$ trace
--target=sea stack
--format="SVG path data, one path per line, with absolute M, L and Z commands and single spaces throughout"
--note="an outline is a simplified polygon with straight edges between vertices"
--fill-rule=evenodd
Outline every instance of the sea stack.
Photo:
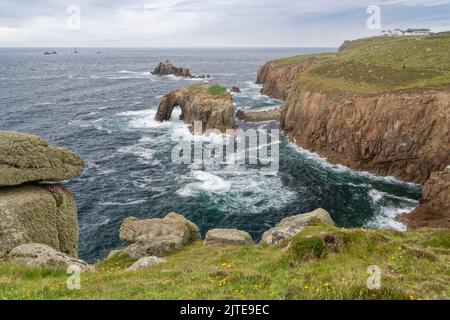
M 160 62 L 155 69 L 151 72 L 153 76 L 154 75 L 158 75 L 162 76 L 167 75 L 172 75 L 182 77 L 186 77 L 191 78 L 192 76 L 189 69 L 183 67 L 181 68 L 175 67 L 169 60 L 165 60 L 167 61 Z
M 171 92 L 163 97 L 155 117 L 158 122 L 170 120 L 173 109 L 178 106 L 182 109 L 180 119 L 193 127 L 195 121 L 201 122 L 203 131 L 214 129 L 224 132 L 228 129 L 234 129 L 235 127 L 233 104 L 231 95 L 224 88 L 214 84 L 197 84 L 190 87 Z

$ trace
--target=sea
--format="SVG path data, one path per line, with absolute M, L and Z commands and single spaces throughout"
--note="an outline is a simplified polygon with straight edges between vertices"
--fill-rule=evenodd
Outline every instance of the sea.
M 276 173 L 266 174 L 257 168 L 231 171 L 219 166 L 202 167 L 177 164 L 170 158 L 179 138 L 192 135 L 190 128 L 179 119 L 180 109 L 175 109 L 169 122 L 155 122 L 154 117 L 161 98 L 171 91 L 198 83 L 211 82 L 229 88 L 236 85 L 242 92 L 233 94 L 234 110 L 265 110 L 282 106 L 283 102 L 261 95 L 261 86 L 255 84 L 258 67 L 270 60 L 300 54 L 336 51 L 336 48 L 131 48 L 78 48 L 78 54 L 71 48 L 0 48 L 0 130 L 21 131 L 41 136 L 51 144 L 72 150 L 85 160 L 85 169 L 82 175 L 64 183 L 72 190 L 77 203 L 80 232 L 79 253 L 81 258 L 91 262 L 105 257 L 110 250 L 124 246 L 119 237 L 119 228 L 125 218 L 132 216 L 142 219 L 163 217 L 170 212 L 176 212 L 184 215 L 199 226 L 203 235 L 211 228 L 235 228 L 248 231 L 257 242 L 263 233 L 285 217 L 322 208 L 328 211 L 339 227 L 385 228 L 404 230 L 405 226 L 395 220 L 396 215 L 410 211 L 417 206 L 421 195 L 420 186 L 335 165 L 316 154 L 301 148 L 281 134 L 279 138 L 279 167 Z M 187 79 L 171 76 L 154 76 L 150 73 L 159 62 L 168 59 L 175 65 L 189 68 L 192 74 L 211 76 L 207 79 Z M 247 129 L 279 129 L 278 124 L 271 122 L 248 124 L 236 120 L 238 126 Z M 47 51 L 57 51 L 55 55 L 43 55 Z

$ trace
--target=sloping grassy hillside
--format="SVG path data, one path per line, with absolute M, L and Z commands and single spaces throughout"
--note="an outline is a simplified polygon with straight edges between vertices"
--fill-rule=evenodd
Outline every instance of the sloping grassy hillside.
M 441 89 L 445 88 L 450 89 L 450 32 L 434 36 L 418 37 L 376 37 L 347 42 L 338 53 L 317 55 L 320 60 L 307 72 L 299 76 L 298 81 L 302 83 L 307 83 L 318 86 L 325 90 L 332 92 L 348 92 L 372 94 L 399 90 L 433 88 Z M 315 55 L 307 55 L 277 60 L 280 66 L 299 63 Z
M 97 263 L 95 273 L 81 275 L 81 290 L 67 290 L 66 285 L 66 274 L 64 270 L 26 268 L 17 264 L 0 262 L 0 298 L 5 299 L 434 299 L 450 297 L 450 235 L 448 230 L 424 230 L 416 232 L 408 232 L 347 230 L 321 226 L 313 226 L 300 233 L 289 248 L 275 248 L 263 246 L 224 249 L 204 248 L 200 242 L 186 247 L 167 257 L 168 262 L 150 269 L 132 272 L 125 270 L 134 260 L 121 256 Z M 377 264 L 381 269 L 381 290 L 369 290 L 366 285 L 368 276 L 367 267 Z

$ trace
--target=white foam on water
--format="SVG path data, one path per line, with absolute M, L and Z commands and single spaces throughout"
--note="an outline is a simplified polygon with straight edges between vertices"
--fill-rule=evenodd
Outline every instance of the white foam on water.
M 135 144 L 128 146 L 119 148 L 117 151 L 118 153 L 127 154 L 131 154 L 139 158 L 141 163 L 149 164 L 153 164 L 153 160 L 154 150 L 148 147 L 148 145 L 152 143 L 154 141 L 149 137 L 143 137 Z
M 231 183 L 218 176 L 208 172 L 202 171 L 194 171 L 192 174 L 192 178 L 194 182 L 188 184 L 176 192 L 179 196 L 184 197 L 194 196 L 200 192 L 204 192 L 216 194 L 225 194 L 230 191 L 231 187 Z
M 105 201 L 107 202 L 102 202 L 98 205 L 103 206 L 124 206 L 140 204 L 144 203 L 147 201 L 144 199 L 138 199 L 129 201 L 121 202 L 111 202 Z
M 406 231 L 407 227 L 403 224 L 395 220 L 396 216 L 400 214 L 408 213 L 414 210 L 418 206 L 418 201 L 406 198 L 400 197 L 395 196 L 375 189 L 371 189 L 368 194 L 370 198 L 373 208 L 376 213 L 372 219 L 367 222 L 365 226 L 370 228 L 385 229 L 392 229 L 400 231 Z M 393 198 L 404 202 L 403 206 L 395 206 L 382 203 L 386 200 L 389 200 L 389 198 Z
M 391 229 L 401 231 L 406 231 L 407 227 L 403 224 L 394 219 L 400 214 L 406 214 L 414 210 L 416 207 L 407 207 L 403 208 L 386 206 L 381 206 L 378 213 L 369 221 L 365 225 L 365 227 L 379 229 Z

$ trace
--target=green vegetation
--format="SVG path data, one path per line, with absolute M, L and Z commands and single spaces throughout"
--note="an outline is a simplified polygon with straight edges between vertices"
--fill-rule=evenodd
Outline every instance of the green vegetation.
M 208 93 L 211 95 L 215 96 L 220 95 L 226 92 L 226 88 L 217 85 L 213 85 L 208 89 Z
M 227 92 L 226 88 L 223 87 L 215 84 L 194 84 L 189 87 L 190 90 L 197 91 L 204 91 L 206 94 L 206 90 L 210 95 L 217 96 Z
M 450 32 L 435 36 L 415 37 L 376 37 L 358 40 L 345 43 L 339 52 L 335 54 L 307 55 L 277 60 L 277 65 L 283 66 L 302 62 L 309 58 L 316 57 L 321 60 L 306 72 L 300 75 L 297 80 L 302 84 L 310 84 L 331 92 L 340 93 L 345 92 L 367 94 L 373 94 L 391 91 L 432 88 L 441 89 L 450 87 Z
M 317 225 L 308 228 L 296 236 L 290 247 L 282 248 L 263 246 L 222 249 L 203 247 L 201 242 L 190 245 L 166 257 L 168 262 L 146 270 L 130 272 L 125 270 L 134 260 L 122 254 L 96 264 L 96 272 L 81 275 L 81 290 L 67 290 L 66 285 L 67 275 L 63 269 L 27 268 L 14 263 L 0 262 L 0 299 L 434 299 L 450 297 L 450 271 L 448 267 L 450 260 L 450 240 L 447 230 L 425 230 L 403 233 L 391 231 L 351 229 L 347 230 Z M 365 284 L 368 278 L 367 267 L 378 264 L 382 272 L 380 290 L 369 290 Z

